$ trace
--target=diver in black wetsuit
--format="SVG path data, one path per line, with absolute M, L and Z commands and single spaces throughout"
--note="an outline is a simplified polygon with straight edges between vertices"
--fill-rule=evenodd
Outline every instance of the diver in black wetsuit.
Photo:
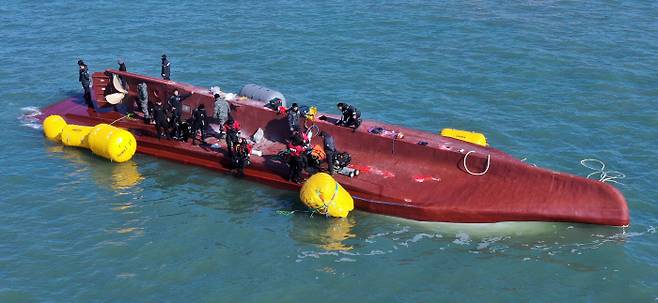
M 168 139 L 172 139 L 169 130 L 169 126 L 168 119 L 166 114 L 165 109 L 161 101 L 157 100 L 153 108 L 153 115 L 155 123 L 158 139 L 160 139 L 164 129 L 164 133 Z
M 192 115 L 193 116 L 192 125 L 192 130 L 191 134 L 192 138 L 192 144 L 195 145 L 197 131 L 201 130 L 201 144 L 205 143 L 206 133 L 206 121 L 207 115 L 204 104 L 200 104 L 194 111 Z
M 188 93 L 190 94 L 180 95 L 178 90 L 175 89 L 172 96 L 168 99 L 168 104 L 172 113 L 172 116 L 170 122 L 174 128 L 176 137 L 180 138 L 181 134 L 181 126 L 182 104 L 182 100 L 194 94 L 194 92 Z
M 289 129 L 292 133 L 296 130 L 294 129 L 299 129 L 299 120 L 301 116 L 301 115 L 298 104 L 297 103 L 293 103 L 291 107 L 287 111 L 287 117 Z
M 167 58 L 167 54 L 163 54 L 161 58 L 162 58 L 161 75 L 164 80 L 170 80 L 170 63 Z
M 361 115 L 360 111 L 355 107 L 351 105 L 344 103 L 338 103 L 337 108 L 341 111 L 342 115 L 341 119 L 335 123 L 339 125 L 347 127 L 353 127 L 354 131 L 359 127 L 361 123 L 361 118 L 360 120 Z
M 334 138 L 329 134 L 327 132 L 321 131 L 319 135 L 321 137 L 323 137 L 324 141 L 324 150 L 326 157 L 325 159 L 328 165 L 328 171 L 330 175 L 334 175 L 334 161 L 336 153 L 337 153 Z
M 240 137 L 235 145 L 235 153 L 233 154 L 231 159 L 233 164 L 233 168 L 236 169 L 236 176 L 240 177 L 244 175 L 244 167 L 250 165 L 250 155 L 252 148 L 251 144 L 248 143 L 245 138 Z
M 90 78 L 88 70 L 88 66 L 84 62 L 83 60 L 78 60 L 79 70 L 79 81 L 81 84 L 83 88 L 84 92 L 84 98 L 88 105 L 88 106 L 92 107 L 91 99 L 90 82 Z
M 235 153 L 234 146 L 237 142 L 239 137 L 240 125 L 238 121 L 234 120 L 230 114 L 227 121 L 224 124 L 224 130 L 226 134 L 226 141 L 229 158 L 233 159 L 234 153 Z

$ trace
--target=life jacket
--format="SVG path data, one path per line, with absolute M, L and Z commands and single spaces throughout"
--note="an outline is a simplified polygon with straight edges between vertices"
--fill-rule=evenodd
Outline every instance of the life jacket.
M 232 124 L 229 124 L 228 121 L 224 124 L 224 129 L 227 133 L 230 132 L 238 132 L 240 129 L 240 125 L 238 121 L 236 120 L 234 120 Z
M 301 156 L 304 150 L 304 149 L 302 146 L 298 145 L 293 145 L 289 143 L 288 146 L 289 151 L 290 149 L 290 155 L 293 156 L 297 156 L 295 157 Z
M 309 138 L 307 134 L 303 132 L 300 132 L 301 138 L 304 144 L 305 145 L 309 145 L 310 143 L 310 142 Z
M 322 161 L 326 159 L 326 154 L 322 146 L 318 145 L 315 145 L 312 149 L 311 154 L 313 157 L 320 161 Z

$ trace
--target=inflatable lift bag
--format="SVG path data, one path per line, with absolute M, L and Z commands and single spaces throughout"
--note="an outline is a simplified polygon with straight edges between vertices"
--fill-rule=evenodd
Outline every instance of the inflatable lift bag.
M 99 124 L 93 127 L 68 124 L 61 116 L 55 115 L 51 115 L 46 118 L 43 123 L 44 134 L 48 139 L 56 142 L 60 142 L 65 145 L 85 148 L 89 149 L 95 154 L 115 162 L 124 162 L 130 160 L 136 151 L 137 145 L 136 139 L 129 131 L 106 124 Z
M 247 97 L 248 98 L 266 103 L 275 98 L 279 98 L 282 102 L 282 106 L 286 107 L 286 100 L 284 96 L 281 92 L 274 90 L 261 86 L 254 84 L 246 84 L 240 89 L 239 96 Z

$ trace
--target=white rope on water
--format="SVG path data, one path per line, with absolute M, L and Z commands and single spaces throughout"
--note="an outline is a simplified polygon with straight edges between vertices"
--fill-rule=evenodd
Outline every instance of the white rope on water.
M 625 179 L 626 175 L 624 173 L 614 170 L 606 170 L 606 164 L 600 160 L 592 158 L 588 158 L 580 161 L 581 165 L 592 170 L 594 170 L 585 177 L 591 180 L 593 176 L 598 176 L 598 181 L 603 182 L 611 182 L 622 185 L 624 184 L 616 180 Z
M 484 171 L 479 173 L 475 173 L 469 170 L 468 166 L 467 165 L 467 159 L 470 154 L 476 152 L 472 150 L 464 154 L 463 163 L 464 168 L 468 174 L 475 176 L 481 176 L 486 174 L 490 168 L 491 158 L 490 154 L 487 155 L 487 162 L 486 167 Z

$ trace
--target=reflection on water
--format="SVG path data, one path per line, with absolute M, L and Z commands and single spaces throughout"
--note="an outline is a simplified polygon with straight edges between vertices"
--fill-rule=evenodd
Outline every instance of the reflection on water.
M 361 262 L 377 255 L 403 255 L 410 250 L 425 256 L 458 252 L 475 255 L 482 259 L 501 258 L 510 260 L 551 263 L 575 270 L 588 270 L 587 259 L 594 257 L 601 259 L 607 258 L 610 253 L 617 256 L 623 255 L 624 245 L 634 237 L 656 233 L 653 227 L 642 233 L 628 233 L 622 228 L 581 224 L 549 222 L 510 222 L 490 224 L 463 224 L 422 222 L 357 212 L 345 222 L 329 220 L 333 222 L 314 222 L 306 216 L 296 215 L 292 237 L 299 242 L 316 245 L 319 249 L 304 250 L 298 254 L 296 262 L 302 262 L 328 258 L 336 262 Z M 606 260 L 608 266 L 619 268 L 623 260 Z M 416 263 L 421 259 L 405 258 L 402 263 Z M 607 252 L 601 257 L 602 251 Z
M 133 187 L 139 184 L 143 179 L 142 175 L 140 173 L 137 168 L 137 164 L 131 161 L 118 164 L 113 164 L 112 168 L 111 179 L 112 187 L 117 190 L 122 189 L 128 189 Z
M 355 237 L 355 234 L 351 233 L 351 229 L 355 226 L 355 221 L 353 218 L 327 219 L 326 230 L 321 234 L 319 239 L 323 243 L 318 246 L 326 250 L 339 250 L 343 251 L 352 249 L 353 247 L 344 243 L 344 241 Z
M 119 192 L 132 188 L 139 184 L 144 179 L 138 169 L 137 164 L 133 161 L 129 161 L 122 163 L 115 163 L 96 157 L 91 151 L 72 147 L 68 147 L 60 145 L 51 144 L 47 147 L 47 151 L 71 162 L 79 166 L 78 172 L 90 170 L 90 176 L 99 186 L 111 188 Z
M 355 234 L 351 230 L 356 224 L 356 220 L 354 217 L 342 218 L 328 218 L 321 216 L 310 216 L 299 213 L 291 217 L 293 223 L 293 227 L 290 232 L 292 238 L 304 243 L 309 243 L 327 251 L 345 251 L 352 250 L 353 246 L 346 243 L 347 240 L 355 238 Z

